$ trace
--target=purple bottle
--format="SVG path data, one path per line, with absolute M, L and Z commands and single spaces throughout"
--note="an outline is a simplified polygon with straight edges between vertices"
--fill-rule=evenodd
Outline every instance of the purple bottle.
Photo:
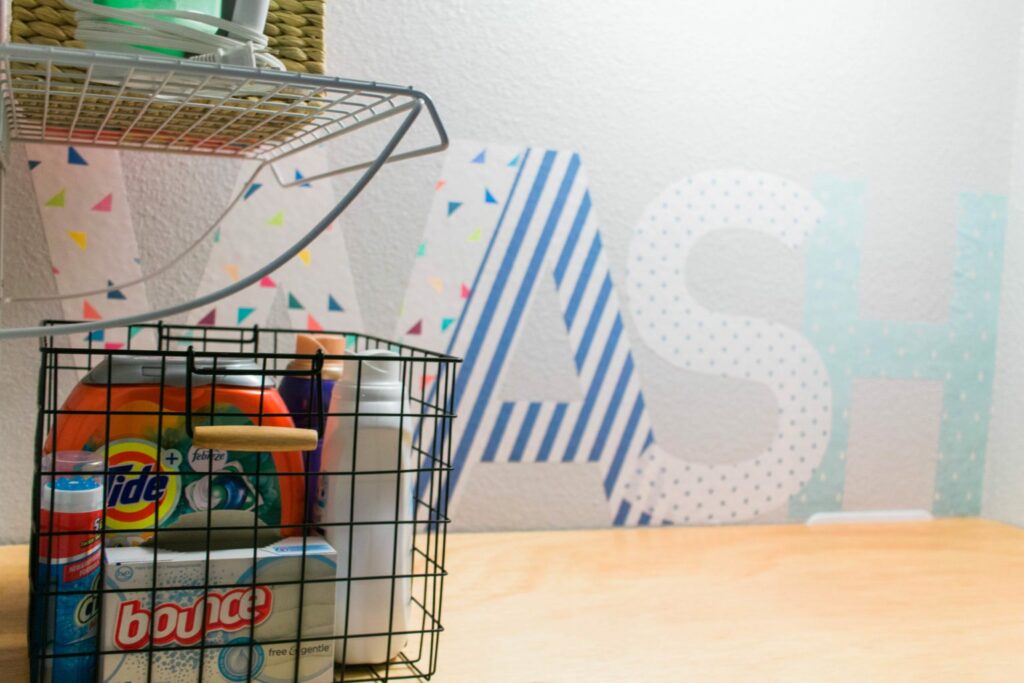
M 296 427 L 317 429 L 320 412 L 319 397 L 315 387 L 311 387 L 312 377 L 289 375 L 283 378 L 278 390 L 290 412 Z M 339 356 L 345 354 L 346 338 L 323 335 L 314 336 L 299 334 L 296 339 L 296 354 L 313 355 L 322 350 L 326 356 Z M 308 465 L 306 481 L 306 522 L 315 522 L 319 516 L 315 511 L 319 503 L 318 475 L 321 465 L 322 439 L 314 450 L 308 453 Z M 321 373 L 324 410 L 330 405 L 331 393 L 336 383 L 342 376 L 344 363 L 338 358 L 326 358 Z M 311 361 L 306 359 L 295 359 L 288 364 L 287 370 L 311 370 Z

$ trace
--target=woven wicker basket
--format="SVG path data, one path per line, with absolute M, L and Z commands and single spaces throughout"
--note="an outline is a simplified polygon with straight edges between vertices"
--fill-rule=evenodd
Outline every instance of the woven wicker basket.
M 296 91 L 288 87 L 271 99 L 240 93 L 227 100 L 211 100 L 189 95 L 182 101 L 153 101 L 148 91 L 131 89 L 113 96 L 117 89 L 94 81 L 86 84 L 85 71 L 75 67 L 48 65 L 13 64 L 18 74 L 9 76 L 14 90 L 14 116 L 22 117 L 45 129 L 45 135 L 81 142 L 138 145 L 166 143 L 177 149 L 185 147 L 193 151 L 242 152 L 283 143 L 308 129 L 311 118 L 325 103 L 316 91 Z M 324 73 L 323 31 L 325 0 L 270 0 L 270 10 L 265 28 L 271 50 L 292 72 Z M 11 35 L 12 42 L 80 48 L 85 46 L 75 39 L 75 13 L 60 0 L 12 0 Z
M 324 74 L 324 17 L 326 0 L 270 0 L 270 9 L 264 31 L 268 38 L 270 51 L 282 61 L 290 71 Z M 75 12 L 67 7 L 62 0 L 12 0 L 10 33 L 12 42 L 81 48 L 86 47 L 79 41 L 75 40 L 76 24 Z

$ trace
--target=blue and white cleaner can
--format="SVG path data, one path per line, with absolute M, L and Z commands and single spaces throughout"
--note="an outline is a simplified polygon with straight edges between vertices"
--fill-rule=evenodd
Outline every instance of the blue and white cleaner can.
M 104 498 L 101 477 L 82 472 L 68 475 L 59 474 L 53 479 L 44 481 L 41 492 L 40 529 L 34 604 L 34 636 L 43 646 L 42 680 L 63 683 L 94 682 L 97 668 L 99 585 L 101 574 L 102 544 L 101 533 Z

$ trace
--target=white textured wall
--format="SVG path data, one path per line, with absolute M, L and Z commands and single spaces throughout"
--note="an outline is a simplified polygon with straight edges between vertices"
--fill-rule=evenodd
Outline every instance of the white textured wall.
M 741 167 L 780 175 L 807 185 L 823 174 L 864 180 L 868 189 L 868 217 L 860 304 L 863 317 L 938 321 L 946 317 L 951 289 L 956 193 L 1009 191 L 1021 11 L 1018 1 L 926 0 L 891 2 L 883 0 L 747 0 L 622 2 L 507 0 L 388 3 L 352 0 L 330 3 L 330 69 L 345 76 L 416 85 L 433 95 L 453 138 L 575 149 L 582 155 L 616 280 L 623 285 L 630 230 L 648 202 L 673 181 L 697 171 Z M 694 375 L 669 365 L 644 348 L 628 314 L 626 323 L 660 443 L 679 454 L 712 462 L 761 449 L 771 437 L 776 408 L 770 395 L 757 385 Z M 341 222 L 349 243 L 368 332 L 391 335 L 441 162 L 431 157 L 387 169 Z M 803 309 L 803 255 L 766 239 L 722 231 L 704 241 L 691 261 L 689 282 L 704 304 L 714 309 L 768 317 L 799 328 Z M 185 244 L 228 193 L 235 173 L 228 163 L 125 154 L 126 178 L 144 260 L 152 263 Z M 1 542 L 25 539 L 28 527 L 28 489 L 36 359 L 33 342 L 14 342 L 0 350 L 0 426 L 8 467 L 0 480 Z M 21 155 L 9 177 L 7 279 L 35 292 L 53 290 L 44 244 Z M 479 486 L 516 493 L 507 507 L 463 505 L 481 527 L 558 525 L 542 502 L 545 481 L 511 467 L 481 478 Z M 906 407 L 905 468 L 918 473 L 935 464 L 933 401 Z M 147 288 L 152 304 L 189 297 L 203 269 L 205 250 L 200 250 L 178 273 Z M 1013 425 L 1003 424 L 996 480 L 1011 481 L 1003 470 L 1024 474 Z M 7 307 L 2 312 L 4 325 L 29 323 L 57 311 L 48 307 Z M 550 495 L 566 496 L 577 486 L 590 490 L 589 472 L 558 475 Z M 1004 333 L 1000 350 L 1005 378 L 1023 372 L 1011 337 Z M 857 450 L 873 454 L 887 451 L 886 431 L 858 433 Z M 557 516 L 569 525 L 596 523 L 586 500 Z M 870 491 L 872 478 L 884 483 L 889 472 L 882 466 L 858 473 L 858 486 Z M 868 423 L 886 424 L 881 401 L 858 408 Z M 1024 284 L 1008 282 L 1005 302 L 1024 296 Z M 1018 307 L 1007 313 L 1007 328 L 1023 330 Z M 1020 245 L 1011 230 L 1008 273 Z M 1009 515 L 1009 506 L 993 503 L 994 514 Z M 763 518 L 784 519 L 784 509 Z
M 1013 158 L 1010 195 L 1010 215 L 1004 255 L 1004 270 L 997 363 L 993 401 L 993 420 L 990 428 L 983 514 L 988 517 L 1024 526 L 1024 429 L 1021 425 L 1021 417 L 1024 413 L 1024 322 L 1024 194 L 1024 68 L 1019 67 L 1017 72 Z M 1024 66 L 1024 43 L 1021 43 L 1020 64 Z

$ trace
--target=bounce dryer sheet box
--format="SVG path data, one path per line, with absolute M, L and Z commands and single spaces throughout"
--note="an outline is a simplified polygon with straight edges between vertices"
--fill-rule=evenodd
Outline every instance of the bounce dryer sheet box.
M 302 538 L 290 537 L 258 549 L 254 566 L 252 548 L 211 551 L 207 578 L 206 551 L 181 552 L 145 547 L 108 548 L 106 552 L 105 587 L 114 591 L 103 595 L 103 649 L 125 652 L 101 656 L 101 680 L 107 683 L 132 683 L 149 680 L 169 683 L 198 680 L 204 621 L 206 633 L 202 681 L 229 683 L 246 680 L 273 683 L 296 680 L 311 683 L 332 681 L 334 668 L 335 583 L 327 580 L 302 585 L 302 641 L 297 645 L 300 584 L 275 585 L 279 582 L 297 582 L 303 577 Z M 307 581 L 330 579 L 336 576 L 336 552 L 322 537 L 307 537 L 304 576 Z M 156 597 L 154 610 L 152 597 L 154 553 L 157 557 Z M 150 638 L 154 647 L 162 650 L 152 652 L 152 677 L 148 678 Z M 294 673 L 297 647 L 300 654 L 298 679 Z M 203 585 L 217 586 L 204 594 Z M 322 635 L 326 640 L 308 640 Z M 253 589 L 253 567 L 257 582 Z

